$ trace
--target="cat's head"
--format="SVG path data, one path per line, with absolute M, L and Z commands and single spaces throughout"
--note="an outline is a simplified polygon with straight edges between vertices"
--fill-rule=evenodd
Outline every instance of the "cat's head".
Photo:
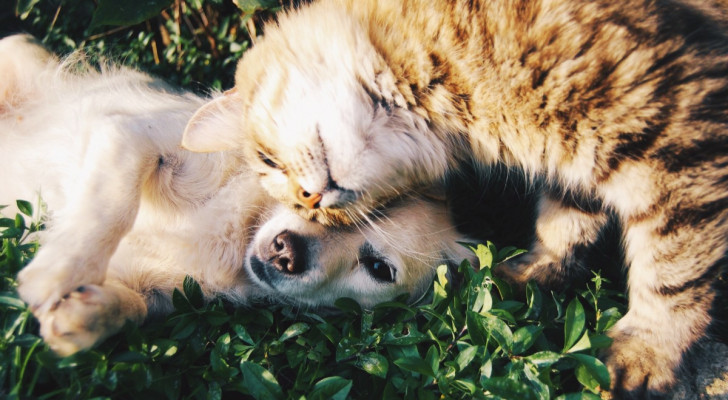
M 184 135 L 183 146 L 194 151 L 243 150 L 251 168 L 259 175 L 262 186 L 274 197 L 308 219 L 328 225 L 357 222 L 365 215 L 418 186 L 438 181 L 446 167 L 449 151 L 434 139 L 425 119 L 409 107 L 391 71 L 357 23 L 345 14 L 329 10 L 333 15 L 318 15 L 315 21 L 309 21 L 300 15 L 283 17 L 279 27 L 269 27 L 264 38 L 245 54 L 238 66 L 235 88 L 206 105 L 193 117 Z

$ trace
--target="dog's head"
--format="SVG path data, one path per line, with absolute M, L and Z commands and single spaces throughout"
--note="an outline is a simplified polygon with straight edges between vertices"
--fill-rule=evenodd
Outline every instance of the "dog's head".
M 342 227 L 328 227 L 306 220 L 284 207 L 280 206 L 258 231 L 248 249 L 244 268 L 263 296 L 273 301 L 308 307 L 331 307 L 335 300 L 342 297 L 352 298 L 366 308 L 407 293 L 412 303 L 425 294 L 431 283 L 437 266 L 443 264 L 458 264 L 465 258 L 472 258 L 472 253 L 456 242 L 466 239 L 456 232 L 449 218 L 445 204 L 438 201 L 410 197 L 393 204 L 385 210 L 355 225 Z

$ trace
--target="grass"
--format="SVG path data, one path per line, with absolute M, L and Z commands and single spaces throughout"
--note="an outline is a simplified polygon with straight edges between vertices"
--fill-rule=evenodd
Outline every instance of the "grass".
M 1 250 L 0 255 L 0 321 L 2 329 L 0 336 L 0 397 L 11 399 L 31 398 L 44 399 L 212 399 L 244 397 L 259 399 L 364 399 L 379 398 L 430 399 L 443 398 L 596 399 L 609 382 L 606 367 L 595 357 L 599 349 L 611 343 L 604 333 L 620 317 L 624 307 L 618 294 L 606 288 L 604 280 L 596 273 L 587 286 L 569 294 L 542 291 L 530 283 L 523 297 L 513 295 L 510 286 L 491 275 L 498 262 L 518 252 L 511 248 L 498 251 L 491 243 L 470 246 L 485 267 L 476 272 L 465 260 L 458 271 L 462 282 L 455 284 L 446 279 L 444 266 L 439 267 L 428 303 L 412 306 L 396 300 L 366 311 L 347 298 L 337 302 L 340 313 L 329 317 L 285 306 L 269 305 L 235 309 L 220 301 L 204 304 L 199 286 L 190 278 L 183 283 L 184 290 L 173 293 L 175 312 L 167 318 L 141 327 L 130 326 L 95 349 L 64 358 L 56 357 L 39 338 L 37 322 L 15 292 L 15 275 L 33 256 L 39 247 L 28 240 L 29 234 L 43 227 L 41 222 L 31 220 L 32 206 L 20 202 L 24 214 L 0 219 Z
M 395 300 L 367 312 L 347 298 L 338 301 L 339 314 L 326 316 L 281 305 L 264 305 L 238 310 L 221 301 L 204 305 L 196 282 L 186 280 L 183 291 L 174 293 L 175 312 L 167 318 L 141 327 L 130 326 L 95 349 L 65 358 L 57 358 L 40 339 L 36 320 L 15 293 L 17 273 L 38 250 L 30 234 L 43 228 L 42 221 L 32 220 L 32 205 L 20 201 L 21 214 L 0 219 L 0 397 L 10 399 L 209 399 L 246 397 L 260 399 L 313 399 L 558 398 L 565 399 L 596 398 L 609 383 L 605 366 L 594 356 L 610 342 L 603 333 L 622 315 L 625 301 L 598 273 L 586 285 L 563 293 L 543 291 L 530 284 L 524 296 L 515 296 L 507 285 L 492 276 L 492 269 L 515 249 L 496 250 L 490 243 L 471 246 L 485 267 L 476 272 L 464 261 L 460 268 L 461 283 L 448 282 L 441 270 L 431 288 L 431 301 L 414 307 Z M 0 10 L 0 34 L 23 30 L 32 33 L 61 55 L 82 48 L 90 54 L 103 55 L 157 74 L 173 83 L 202 92 L 230 87 L 235 61 L 252 44 L 264 21 L 282 6 L 278 2 L 246 0 L 220 0 L 128 1 L 139 12 L 115 22 L 112 14 L 103 11 L 110 1 L 17 0 L 14 11 Z

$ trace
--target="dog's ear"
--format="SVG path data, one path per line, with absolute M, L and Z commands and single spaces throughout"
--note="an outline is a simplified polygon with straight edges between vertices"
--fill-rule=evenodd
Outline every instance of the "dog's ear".
M 181 146 L 185 149 L 195 152 L 211 152 L 229 150 L 241 146 L 239 117 L 242 110 L 239 106 L 233 89 L 214 99 L 203 106 L 196 112 L 188 122 L 182 138 Z

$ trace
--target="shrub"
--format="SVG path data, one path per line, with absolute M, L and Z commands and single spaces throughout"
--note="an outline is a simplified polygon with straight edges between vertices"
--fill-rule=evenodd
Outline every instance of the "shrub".
M 1 333 L 0 394 L 8 398 L 135 398 L 199 399 L 250 396 L 257 399 L 382 398 L 428 399 L 444 398 L 595 399 L 610 384 L 606 368 L 594 355 L 610 341 L 603 333 L 619 319 L 623 307 L 618 295 L 608 289 L 598 273 L 588 285 L 571 295 L 543 291 L 530 283 L 523 298 L 513 295 L 510 287 L 491 273 L 500 261 L 518 253 L 513 247 L 499 251 L 491 244 L 469 245 L 484 267 L 477 272 L 466 260 L 460 265 L 458 277 L 463 281 L 455 284 L 447 279 L 445 266 L 440 266 L 428 300 L 422 305 L 406 305 L 401 298 L 365 311 L 349 298 L 337 301 L 338 314 L 325 316 L 283 305 L 263 305 L 235 309 L 219 300 L 205 305 L 198 284 L 186 278 L 182 290 L 173 294 L 175 312 L 167 318 L 141 327 L 130 326 L 95 349 L 59 359 L 42 343 L 35 320 L 15 292 L 15 275 L 32 257 L 39 247 L 28 240 L 29 234 L 42 228 L 42 221 L 27 222 L 33 214 L 31 204 L 19 202 L 23 214 L 0 220 Z

